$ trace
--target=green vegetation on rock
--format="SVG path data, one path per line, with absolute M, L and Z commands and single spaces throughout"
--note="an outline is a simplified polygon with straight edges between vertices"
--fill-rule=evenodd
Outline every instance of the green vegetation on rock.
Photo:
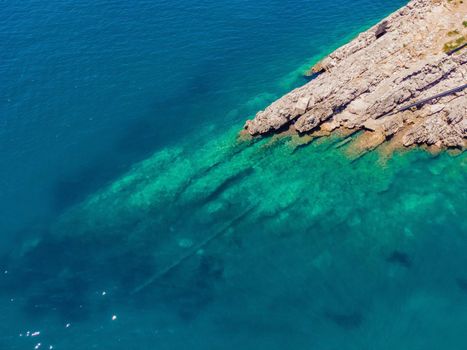
M 465 43 L 466 41 L 466 37 L 464 36 L 462 36 L 458 38 L 445 43 L 443 48 L 444 52 L 448 52 L 453 50 L 459 47 Z

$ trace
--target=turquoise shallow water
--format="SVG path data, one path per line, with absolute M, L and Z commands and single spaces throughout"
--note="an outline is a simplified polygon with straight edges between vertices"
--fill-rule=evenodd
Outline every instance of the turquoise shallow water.
M 389 158 L 379 150 L 352 162 L 337 137 L 317 140 L 305 147 L 297 147 L 297 138 L 269 138 L 252 143 L 238 142 L 236 135 L 244 119 L 286 91 L 305 82 L 300 76 L 306 66 L 403 3 L 359 0 L 351 2 L 207 2 L 49 2 L 6 3 L 1 22 L 2 61 L 2 115 L 0 136 L 1 168 L 2 252 L 0 260 L 0 349 L 16 349 L 206 349 L 462 349 L 466 347 L 467 298 L 466 155 L 431 155 L 421 150 L 398 152 Z

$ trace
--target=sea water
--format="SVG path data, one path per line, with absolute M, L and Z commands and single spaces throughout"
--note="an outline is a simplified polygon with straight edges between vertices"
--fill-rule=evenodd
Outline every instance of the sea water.
M 312 63 L 405 3 L 401 1 L 272 2 L 260 1 L 187 1 L 117 2 L 68 1 L 3 3 L 0 28 L 2 48 L 0 67 L 2 95 L 0 130 L 1 174 L 0 349 L 464 349 L 467 344 L 467 274 L 466 154 L 431 154 L 420 149 L 387 152 L 384 146 L 356 160 L 338 135 L 306 143 L 294 136 L 247 141 L 237 139 L 243 121 L 287 91 L 306 82 L 301 73 Z

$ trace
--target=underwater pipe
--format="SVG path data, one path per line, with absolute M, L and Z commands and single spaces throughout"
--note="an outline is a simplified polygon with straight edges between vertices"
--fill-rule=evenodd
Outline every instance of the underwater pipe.
M 161 278 L 185 261 L 197 253 L 201 249 L 216 239 L 221 237 L 233 224 L 239 221 L 249 214 L 258 204 L 250 205 L 250 206 L 213 234 L 194 247 L 191 251 L 184 255 L 164 269 L 158 272 L 147 279 L 141 284 L 132 290 L 131 294 L 133 295 L 138 293 L 154 283 Z

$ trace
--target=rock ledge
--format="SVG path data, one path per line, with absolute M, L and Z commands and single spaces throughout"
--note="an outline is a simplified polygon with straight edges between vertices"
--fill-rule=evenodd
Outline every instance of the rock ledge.
M 332 53 L 312 68 L 312 73 L 320 73 L 316 78 L 305 85 L 287 94 L 256 115 L 254 119 L 246 121 L 245 132 L 253 136 L 268 134 L 287 128 L 295 129 L 299 133 L 310 133 L 323 130 L 328 131 L 339 129 L 363 129 L 382 135 L 384 140 L 392 137 L 397 133 L 404 133 L 399 139 L 404 146 L 423 144 L 465 149 L 467 134 L 467 47 L 449 55 L 445 51 L 446 43 L 454 41 L 461 43 L 467 39 L 467 29 L 464 24 L 467 19 L 467 3 L 443 0 L 414 0 L 350 42 Z M 402 111 L 401 108 L 425 99 L 430 99 L 424 103 Z M 434 99 L 429 98 L 458 87 L 456 92 Z M 379 143 L 382 138 L 374 137 Z

